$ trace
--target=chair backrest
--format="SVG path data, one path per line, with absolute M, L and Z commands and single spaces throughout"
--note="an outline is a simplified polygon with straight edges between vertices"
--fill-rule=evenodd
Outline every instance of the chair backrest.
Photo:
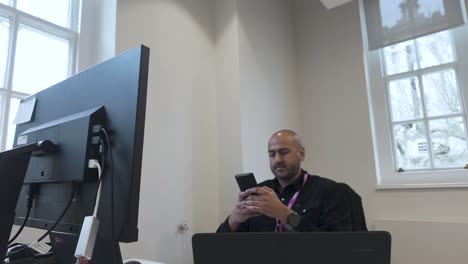
M 361 198 L 350 186 L 345 183 L 338 183 L 340 187 L 344 189 L 347 196 L 346 200 L 350 203 L 348 204 L 351 209 L 352 226 L 352 230 L 355 231 L 368 231 L 366 223 L 365 216 L 362 204 L 362 200 Z

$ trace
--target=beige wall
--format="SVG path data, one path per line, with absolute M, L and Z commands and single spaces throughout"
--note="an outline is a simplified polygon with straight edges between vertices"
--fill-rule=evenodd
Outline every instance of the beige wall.
M 301 98 L 300 107 L 304 129 L 304 139 L 306 146 L 307 157 L 305 165 L 311 172 L 333 179 L 350 183 L 363 196 L 367 213 L 371 207 L 369 196 L 374 194 L 375 178 L 370 126 L 361 42 L 362 42 L 357 4 L 349 4 L 327 11 L 319 2 L 296 0 L 294 4 L 296 33 L 299 93 Z

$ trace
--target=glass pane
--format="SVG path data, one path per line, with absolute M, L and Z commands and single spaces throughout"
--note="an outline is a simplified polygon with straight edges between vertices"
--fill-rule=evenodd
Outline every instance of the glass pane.
M 436 116 L 444 115 L 461 113 L 461 104 L 455 71 L 452 69 L 442 71 L 424 75 L 423 76 L 424 97 L 426 106 L 427 115 L 431 117 Z
M 0 87 L 5 87 L 5 77 L 7 61 L 8 48 L 9 44 L 9 23 L 7 19 L 2 17 L 0 17 Z
M 430 163 L 428 147 L 426 136 L 425 126 L 423 122 L 417 122 L 413 123 L 394 125 L 394 138 L 397 166 L 405 170 L 430 168 Z
M 63 27 L 68 27 L 70 0 L 40 0 L 42 1 L 34 0 L 17 0 L 17 7 L 18 9 L 35 16 L 44 19 Z
M 413 40 L 408 41 L 386 47 L 383 50 L 384 58 L 386 69 L 386 75 L 390 75 L 409 71 L 417 69 L 416 56 L 414 44 Z
M 451 39 L 449 31 L 444 31 L 424 37 L 417 39 L 417 43 L 419 51 L 419 55 L 421 68 L 439 65 L 445 63 L 454 62 L 453 48 Z
M 427 19 L 430 19 L 439 16 L 445 16 L 446 14 L 444 0 L 418 0 L 417 3 L 415 12 L 420 15 L 421 15 Z
M 65 79 L 67 76 L 68 69 L 69 45 L 68 40 L 46 34 L 34 29 L 22 26 L 18 33 L 18 37 L 13 80 L 13 90 L 30 94 L 35 93 Z
M 389 91 L 391 104 L 392 120 L 395 121 L 401 121 L 422 118 L 422 106 L 421 95 L 418 80 L 415 76 L 410 78 L 402 79 L 389 82 Z
M 383 28 L 391 29 L 392 28 L 400 23 L 401 23 L 403 16 L 403 10 L 399 7 L 407 1 L 405 0 L 398 0 L 390 1 L 380 0 L 379 2 L 379 6 L 382 25 Z
M 0 0 L 0 3 L 5 5 L 9 5 L 9 0 Z
M 6 149 L 11 149 L 13 146 L 14 137 L 15 133 L 16 126 L 13 122 L 16 116 L 17 111 L 19 106 L 20 100 L 15 98 L 11 100 L 10 105 L 9 117 L 8 126 Z
M 460 116 L 455 118 L 443 119 L 430 121 L 429 125 L 430 127 L 430 132 L 432 143 L 432 150 L 434 165 L 436 168 L 453 167 L 464 167 L 468 162 L 468 156 L 465 126 L 463 120 Z

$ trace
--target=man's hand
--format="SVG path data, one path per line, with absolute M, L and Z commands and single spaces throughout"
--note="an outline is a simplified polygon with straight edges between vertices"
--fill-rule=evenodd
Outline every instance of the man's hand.
M 286 223 L 288 217 L 293 211 L 291 210 L 281 202 L 275 192 L 271 189 L 267 187 L 257 187 L 246 190 L 245 194 L 249 195 L 248 197 L 244 203 L 246 208 L 250 210 L 270 217 L 279 219 L 282 223 Z M 254 193 L 258 195 L 250 195 Z
M 238 197 L 238 201 L 235 208 L 234 209 L 230 215 L 228 219 L 228 222 L 230 230 L 233 231 L 237 230 L 240 224 L 244 222 L 248 219 L 257 216 L 261 215 L 260 214 L 254 211 L 247 208 L 245 204 L 246 200 L 250 194 L 245 192 L 241 192 Z

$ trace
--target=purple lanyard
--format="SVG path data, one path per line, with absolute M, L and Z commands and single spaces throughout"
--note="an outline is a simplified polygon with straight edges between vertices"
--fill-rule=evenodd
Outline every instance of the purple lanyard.
M 308 178 L 308 174 L 307 172 L 304 176 L 303 184 L 302 184 L 301 188 L 297 191 L 295 193 L 288 203 L 287 207 L 290 209 L 292 208 L 296 201 L 300 193 Z M 275 232 L 282 232 L 283 230 L 283 228 L 280 220 L 278 219 L 276 219 L 276 223 Z

